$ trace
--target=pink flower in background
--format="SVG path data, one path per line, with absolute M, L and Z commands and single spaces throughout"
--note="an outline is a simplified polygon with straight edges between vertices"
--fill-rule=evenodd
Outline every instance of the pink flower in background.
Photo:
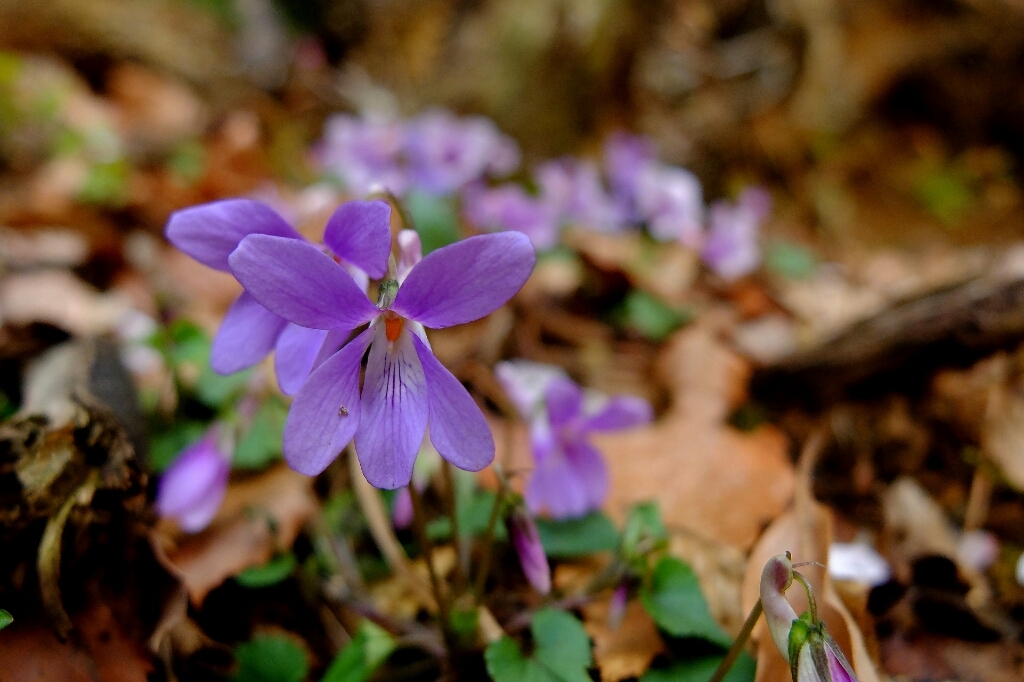
M 643 171 L 657 162 L 653 141 L 646 137 L 634 135 L 619 131 L 609 135 L 604 144 L 604 157 L 605 171 L 609 181 L 614 199 L 624 217 L 631 222 L 637 222 L 641 220 L 637 206 L 637 193 L 640 176 Z
M 218 434 L 214 427 L 202 439 L 182 451 L 162 476 L 158 485 L 156 504 L 157 513 L 162 517 L 176 519 L 182 530 L 192 533 L 203 530 L 212 521 L 225 496 L 230 470 L 230 456 L 219 449 L 217 440 Z
M 349 191 L 357 197 L 364 197 L 379 188 L 383 188 L 397 195 L 402 195 L 408 187 L 408 177 L 402 158 L 405 136 L 402 124 L 386 118 L 362 118 L 346 114 L 335 114 L 326 121 L 323 136 L 315 153 L 324 169 L 341 180 Z
M 758 188 L 749 188 L 742 193 L 735 204 L 722 201 L 714 202 L 709 211 L 709 231 L 702 250 L 703 261 L 717 274 L 727 280 L 733 280 L 753 272 L 761 263 L 761 254 L 759 243 L 760 226 L 770 213 L 771 197 L 765 190 Z
M 538 250 L 545 250 L 554 247 L 558 240 L 559 217 L 556 208 L 541 198 L 531 196 L 518 184 L 506 184 L 493 188 L 469 186 L 463 194 L 464 213 L 469 221 L 480 228 L 490 231 L 508 230 L 521 232 L 527 235 Z
M 592 163 L 580 162 L 570 158 L 546 162 L 537 168 L 535 176 L 543 201 L 555 211 L 560 223 L 569 223 L 604 232 L 618 231 L 625 226 L 624 217 L 619 207 L 603 186 L 597 167 Z
M 701 183 L 694 174 L 683 168 L 653 164 L 642 169 L 636 180 L 636 195 L 637 211 L 647 223 L 650 234 L 656 239 L 663 241 L 679 241 L 688 246 L 697 248 L 703 239 L 703 216 L 704 212 Z

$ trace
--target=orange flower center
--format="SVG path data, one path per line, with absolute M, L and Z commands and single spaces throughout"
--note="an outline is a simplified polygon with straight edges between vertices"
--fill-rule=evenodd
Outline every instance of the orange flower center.
M 403 328 L 405 322 L 404 318 L 390 311 L 386 311 L 384 314 L 385 330 L 386 336 L 389 342 L 395 342 L 398 338 Z

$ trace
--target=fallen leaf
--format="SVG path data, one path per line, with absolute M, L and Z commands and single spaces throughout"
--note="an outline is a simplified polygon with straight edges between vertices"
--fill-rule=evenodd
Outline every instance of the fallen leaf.
M 611 592 L 604 598 L 583 606 L 584 628 L 593 640 L 593 654 L 603 682 L 618 682 L 625 679 L 639 677 L 649 666 L 654 657 L 664 651 L 664 644 L 653 621 L 638 599 L 631 599 L 621 621 L 615 629 L 609 627 L 608 613 Z
M 0 284 L 0 310 L 6 323 L 27 324 L 34 322 L 46 322 L 79 336 L 99 335 L 114 330 L 119 322 L 131 309 L 127 299 L 116 294 L 106 294 L 98 292 L 66 270 L 43 270 L 5 277 Z
M 248 568 L 265 564 L 277 553 L 289 550 L 303 527 L 317 512 L 317 504 L 312 489 L 313 479 L 295 472 L 282 465 L 253 477 L 230 485 L 222 506 L 210 527 L 195 536 L 180 536 L 172 522 L 164 522 L 153 532 L 154 551 L 168 570 L 183 582 L 193 603 L 201 604 L 207 594 L 225 580 Z
M 794 478 L 785 436 L 773 426 L 763 426 L 750 433 L 740 432 L 725 423 L 729 413 L 744 397 L 750 365 L 718 340 L 715 323 L 701 321 L 677 333 L 667 343 L 660 358 L 661 376 L 672 393 L 669 410 L 650 427 L 594 436 L 594 442 L 605 455 L 609 466 L 610 491 L 606 508 L 613 518 L 621 519 L 633 503 L 654 500 L 659 504 L 666 526 L 686 529 L 702 537 L 749 549 L 765 526 L 785 510 L 793 496 Z

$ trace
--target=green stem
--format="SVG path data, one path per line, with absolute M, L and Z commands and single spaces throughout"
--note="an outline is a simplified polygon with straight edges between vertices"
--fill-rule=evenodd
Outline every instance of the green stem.
M 476 603 L 481 603 L 490 567 L 491 558 L 493 551 L 494 534 L 504 500 L 506 489 L 506 481 L 499 471 L 498 479 L 499 485 L 483 539 L 483 553 L 473 592 Z
M 735 661 L 743 650 L 746 643 L 750 636 L 757 621 L 761 615 L 763 610 L 762 604 L 759 599 L 745 621 L 741 630 L 735 639 L 727 653 L 715 671 L 709 682 L 722 682 Z
M 434 563 L 433 545 L 428 536 L 426 530 L 425 511 L 422 498 L 415 485 L 408 485 L 414 512 L 414 527 L 421 545 L 425 562 L 427 566 L 432 592 L 437 603 L 439 617 L 441 621 L 443 634 L 450 650 L 454 640 L 450 636 L 450 608 L 442 587 L 440 578 L 437 573 Z
M 451 530 L 451 539 L 456 550 L 455 583 L 455 594 L 461 594 L 466 586 L 468 566 L 465 549 L 463 544 L 458 520 L 457 493 L 451 464 L 446 460 L 442 460 L 441 470 L 446 490 L 446 502 L 450 508 Z
M 793 571 L 793 575 L 794 579 L 801 583 L 806 593 L 808 604 L 808 608 L 811 618 L 811 622 L 815 624 L 819 623 L 817 612 L 816 601 L 811 587 L 806 577 L 802 574 L 796 571 Z

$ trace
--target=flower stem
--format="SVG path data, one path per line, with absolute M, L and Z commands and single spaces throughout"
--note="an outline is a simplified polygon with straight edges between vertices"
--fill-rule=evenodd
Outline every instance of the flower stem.
M 456 594 L 460 594 L 465 590 L 468 570 L 468 558 L 463 544 L 458 520 L 457 493 L 451 464 L 446 460 L 442 459 L 441 470 L 444 482 L 446 502 L 450 511 L 452 542 L 456 550 L 456 560 L 454 581 Z
M 476 603 L 481 602 L 490 568 L 491 557 L 493 552 L 493 545 L 495 529 L 499 518 L 506 491 L 506 481 L 500 471 L 500 467 L 497 467 L 499 485 L 483 539 L 483 552 L 473 592 Z
M 727 653 L 715 671 L 709 682 L 722 682 L 728 672 L 742 651 L 753 630 L 753 629 L 763 610 L 762 603 L 758 600 L 751 611 Z
M 819 621 L 817 613 L 816 601 L 811 587 L 806 577 L 802 574 L 796 571 L 793 571 L 793 578 L 799 582 L 800 582 L 806 593 L 808 604 L 808 608 L 811 618 L 812 623 L 817 624 Z
M 450 605 L 445 594 L 434 563 L 433 545 L 428 536 L 426 530 L 425 511 L 422 498 L 415 485 L 408 485 L 414 512 L 413 521 L 416 533 L 421 546 L 433 593 L 438 606 L 438 614 L 440 618 L 445 639 L 451 650 L 454 639 L 450 637 L 451 622 L 450 615 Z

